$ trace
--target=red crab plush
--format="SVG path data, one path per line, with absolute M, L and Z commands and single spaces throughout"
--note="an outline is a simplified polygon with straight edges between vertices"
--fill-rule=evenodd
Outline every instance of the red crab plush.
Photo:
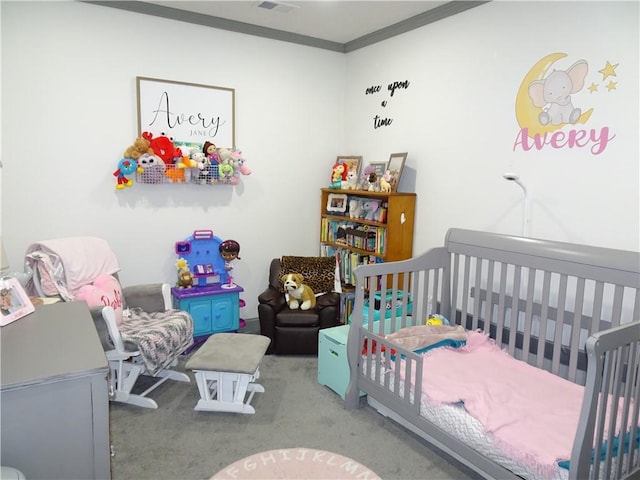
M 163 134 L 154 138 L 153 133 L 149 132 L 143 132 L 142 137 L 150 142 L 150 146 L 154 153 L 162 159 L 166 165 L 173 165 L 175 157 L 181 157 L 183 156 L 180 148 L 176 148 L 172 140 Z

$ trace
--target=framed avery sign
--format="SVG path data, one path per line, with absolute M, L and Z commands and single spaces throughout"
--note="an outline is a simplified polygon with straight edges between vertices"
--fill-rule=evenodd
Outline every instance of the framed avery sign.
M 147 131 L 159 136 L 163 134 L 171 138 L 178 144 L 202 144 L 207 141 L 214 143 L 217 147 L 231 149 L 235 147 L 235 90 L 231 88 L 204 85 L 142 77 L 136 77 L 137 90 L 138 128 L 138 136 Z

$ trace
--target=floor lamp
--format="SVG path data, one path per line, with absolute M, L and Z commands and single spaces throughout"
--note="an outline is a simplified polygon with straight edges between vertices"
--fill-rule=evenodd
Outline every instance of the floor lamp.
M 522 236 L 527 237 L 529 236 L 529 216 L 530 200 L 527 188 L 525 186 L 520 180 L 518 174 L 512 173 L 506 173 L 502 175 L 506 180 L 515 182 L 516 184 L 520 186 L 523 191 L 524 196 L 523 203 L 523 217 L 522 232 Z

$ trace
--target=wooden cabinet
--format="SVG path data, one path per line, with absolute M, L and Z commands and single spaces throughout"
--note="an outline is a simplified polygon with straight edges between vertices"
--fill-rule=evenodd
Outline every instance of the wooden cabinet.
M 374 192 L 355 190 L 338 190 L 323 188 L 321 192 L 321 206 L 320 245 L 321 255 L 336 255 L 339 259 L 342 283 L 346 285 L 354 285 L 353 271 L 358 264 L 403 260 L 413 256 L 413 243 L 416 194 L 400 192 L 396 193 Z
M 2 328 L 1 337 L 1 452 L 2 464 L 18 469 L 29 479 L 45 478 L 52 479 L 110 479 L 109 415 L 107 375 L 108 364 L 87 305 L 83 302 L 71 302 L 36 307 L 35 312 Z

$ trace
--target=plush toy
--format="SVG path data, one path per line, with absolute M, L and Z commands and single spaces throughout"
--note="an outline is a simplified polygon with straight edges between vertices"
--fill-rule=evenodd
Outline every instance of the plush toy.
M 139 158 L 137 161 L 139 170 L 141 168 L 141 174 L 139 179 L 141 183 L 157 184 L 164 182 L 165 169 L 167 168 L 163 161 L 157 155 L 144 153 Z
M 197 164 L 194 160 L 193 162 L 189 156 L 184 156 L 184 157 L 177 159 L 174 164 L 173 168 L 167 167 L 165 175 L 168 178 L 174 183 L 185 183 L 191 181 L 191 168 L 197 168 Z
M 358 218 L 362 218 L 363 214 L 362 205 L 363 204 L 362 199 L 356 198 L 352 198 L 349 202 L 349 217 L 354 219 Z
M 203 152 L 196 148 L 191 148 L 189 159 L 190 157 L 191 168 L 196 168 L 200 169 L 203 167 L 206 157 Z
M 389 183 L 391 178 L 390 172 L 388 169 L 380 179 L 380 190 L 383 192 L 391 192 L 391 184 Z
M 234 170 L 239 173 L 243 175 L 249 175 L 253 172 L 250 168 L 245 165 L 246 159 L 242 156 L 242 152 L 235 149 L 231 151 L 232 161 L 232 165 L 234 166 Z
M 225 163 L 218 165 L 219 179 L 223 183 L 237 183 L 237 179 L 234 175 L 234 171 L 232 166 L 228 163 Z M 234 181 L 235 178 L 235 182 Z
M 364 220 L 375 220 L 375 214 L 377 211 L 379 206 L 379 202 L 374 200 L 365 200 L 362 205 L 362 210 L 364 214 Z
M 379 191 L 380 189 L 379 185 L 378 184 L 378 177 L 375 171 L 370 173 L 367 180 L 368 182 L 368 191 Z
M 217 148 L 216 151 L 216 155 L 218 159 L 219 163 L 230 164 L 231 164 L 232 160 L 232 155 L 230 150 L 225 148 Z
M 178 280 L 177 285 L 179 289 L 192 288 L 193 284 L 193 275 L 190 270 L 189 266 L 187 262 L 184 258 L 179 258 L 175 265 L 178 269 Z
M 220 164 L 225 164 L 232 165 L 233 173 L 236 177 L 239 174 L 245 175 L 249 175 L 253 172 L 248 167 L 244 166 L 245 160 L 241 155 L 241 152 L 234 149 L 230 150 L 225 148 L 218 148 L 216 151 L 218 159 Z
M 446 317 L 442 315 L 438 314 L 431 314 L 426 321 L 426 325 L 450 325 L 450 323 Z
M 154 154 L 161 158 L 166 165 L 173 165 L 173 161 L 175 157 L 182 157 L 182 153 L 180 148 L 175 147 L 173 140 L 163 134 L 155 138 L 151 132 L 143 132 L 142 137 L 150 142 L 150 146 L 152 149 Z
M 198 164 L 199 171 L 198 180 L 200 184 L 205 184 L 209 183 L 214 184 L 216 180 L 218 165 L 211 161 L 211 157 L 204 157 L 203 162 Z
M 112 174 L 117 178 L 116 189 L 120 190 L 133 184 L 133 179 L 129 178 L 137 171 L 141 172 L 141 168 L 139 171 L 137 165 L 136 160 L 129 158 L 124 158 L 119 161 L 117 170 Z
M 375 168 L 370 164 L 364 168 L 362 172 L 361 177 L 359 188 L 361 190 L 370 190 L 370 182 L 371 174 L 375 175 Z
M 290 309 L 294 310 L 299 308 L 302 310 L 307 310 L 315 308 L 316 304 L 316 299 L 313 290 L 307 285 L 303 283 L 304 279 L 302 275 L 293 273 L 293 274 L 282 275 L 281 280 L 284 286 L 285 291 L 289 296 L 288 304 Z
M 137 137 L 134 141 L 134 143 L 126 149 L 123 155 L 124 158 L 132 158 L 137 161 L 141 155 L 146 154 L 154 154 L 153 150 L 150 146 L 150 142 L 146 139 L 141 137 Z
M 343 184 L 342 188 L 349 190 L 357 190 L 358 185 L 358 176 L 356 168 L 349 168 L 346 176 L 346 180 Z

